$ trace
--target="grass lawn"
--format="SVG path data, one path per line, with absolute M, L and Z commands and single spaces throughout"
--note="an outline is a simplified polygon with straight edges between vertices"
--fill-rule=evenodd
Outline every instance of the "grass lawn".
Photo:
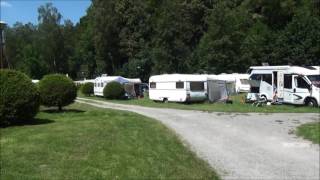
M 140 99 L 120 100 L 106 100 L 105 98 L 92 96 L 88 97 L 83 96 L 80 92 L 77 96 L 81 97 L 93 99 L 98 100 L 104 100 L 110 102 L 124 104 L 138 105 L 142 106 L 162 108 L 170 108 L 190 110 L 197 110 L 213 112 L 247 112 L 270 113 L 319 113 L 319 108 L 315 108 L 303 106 L 285 105 L 275 105 L 259 107 L 251 106 L 253 105 L 244 102 L 245 94 L 236 95 L 231 97 L 233 104 L 215 103 L 210 103 L 206 102 L 202 103 L 193 103 L 189 104 L 181 103 L 167 103 L 155 102 L 147 98 Z
M 316 122 L 314 123 L 310 123 L 304 124 L 298 127 L 296 131 L 296 133 L 297 135 L 309 140 L 310 140 L 314 143 L 320 144 L 320 122 Z
M 0 179 L 6 180 L 15 179 L 54 179 L 58 180 L 67 179 L 82 179 L 86 180 L 93 179 L 218 179 L 216 173 L 211 169 L 207 163 L 197 157 L 183 145 L 176 135 L 159 122 L 137 114 L 128 112 L 102 109 L 80 104 L 73 104 L 60 114 L 55 111 L 43 110 L 37 115 L 37 120 L 27 125 L 13 126 L 4 128 L 0 128 L 0 156 L 0 163 L 1 169 Z

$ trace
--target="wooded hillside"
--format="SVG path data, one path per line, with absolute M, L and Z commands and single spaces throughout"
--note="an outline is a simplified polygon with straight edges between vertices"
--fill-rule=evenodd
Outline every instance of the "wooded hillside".
M 151 74 L 168 73 L 219 73 L 244 72 L 252 65 L 259 65 L 263 62 L 267 62 L 271 65 L 320 65 L 320 0 L 161 0 L 93 0 L 84 17 L 75 25 L 70 21 L 61 22 L 62 16 L 52 4 L 46 4 L 38 8 L 39 18 L 38 25 L 17 23 L 12 27 L 6 28 L 6 50 L 8 59 L 14 68 L 25 72 L 33 78 L 38 79 L 50 72 L 68 73 L 73 79 L 92 78 L 103 73 L 111 75 L 122 75 L 128 77 L 139 77 L 146 81 Z

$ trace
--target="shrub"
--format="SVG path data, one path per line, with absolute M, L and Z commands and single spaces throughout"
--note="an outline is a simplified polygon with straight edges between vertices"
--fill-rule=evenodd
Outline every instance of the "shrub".
M 120 99 L 124 97 L 125 93 L 124 87 L 120 83 L 113 81 L 115 82 L 111 82 L 106 85 L 103 91 L 103 94 L 105 98 L 110 99 Z
M 77 90 L 81 90 L 81 89 L 83 85 L 84 84 L 76 84 L 76 88 Z
M 94 84 L 90 82 L 88 82 L 84 84 L 83 85 L 81 88 L 82 95 L 83 94 L 87 96 L 89 96 L 93 94 L 94 92 Z
M 59 108 L 59 110 L 62 110 L 62 107 L 70 104 L 74 102 L 75 99 L 77 94 L 77 90 L 75 85 L 72 80 L 64 75 L 60 74 L 50 74 L 52 75 L 47 75 L 43 77 L 44 78 L 40 80 L 39 85 L 41 103 L 46 106 L 50 107 L 51 106 L 55 106 Z
M 0 123 L 2 124 L 6 123 L 7 124 L 18 121 L 23 121 L 32 119 L 37 113 L 39 109 L 40 101 L 39 91 L 35 84 L 32 83 L 30 78 L 29 78 L 23 73 L 17 71 L 11 70 L 0 70 Z

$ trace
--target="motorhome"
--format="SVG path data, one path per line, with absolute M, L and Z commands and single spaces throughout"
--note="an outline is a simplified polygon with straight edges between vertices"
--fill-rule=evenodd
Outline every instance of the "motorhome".
M 235 83 L 235 89 L 236 93 L 245 92 L 249 92 L 250 88 L 250 86 L 248 82 L 249 76 L 249 74 L 242 74 L 234 73 L 232 74 L 224 74 L 214 75 L 216 76 L 215 78 L 219 80 L 232 81 L 236 82 Z
M 152 100 L 165 102 L 169 101 L 174 102 L 186 102 L 199 101 L 203 101 L 207 99 L 207 75 L 201 75 L 179 74 L 164 74 L 162 75 L 157 75 L 149 77 L 149 98 Z
M 104 74 L 99 77 L 95 78 L 94 85 L 94 95 L 99 96 L 103 96 L 103 90 L 106 85 L 110 82 L 115 81 L 120 83 L 121 84 L 131 83 L 133 84 L 137 83 L 141 83 L 141 80 L 139 79 L 132 79 L 126 78 L 119 76 L 109 76 Z
M 310 66 L 306 67 L 294 66 L 252 66 L 249 70 L 250 75 L 249 79 L 251 80 L 260 81 L 260 87 L 251 87 L 250 92 L 247 96 L 247 101 L 256 100 L 257 97 L 266 99 L 268 101 L 277 101 L 282 103 L 297 104 L 297 105 L 302 104 L 313 106 L 319 106 L 320 98 L 320 66 Z

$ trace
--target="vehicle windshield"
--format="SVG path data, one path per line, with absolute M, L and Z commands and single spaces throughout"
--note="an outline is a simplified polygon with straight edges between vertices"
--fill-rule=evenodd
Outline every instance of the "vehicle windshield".
M 320 88 L 320 75 L 310 75 L 308 76 L 307 76 L 309 80 L 310 80 L 313 85 Z

